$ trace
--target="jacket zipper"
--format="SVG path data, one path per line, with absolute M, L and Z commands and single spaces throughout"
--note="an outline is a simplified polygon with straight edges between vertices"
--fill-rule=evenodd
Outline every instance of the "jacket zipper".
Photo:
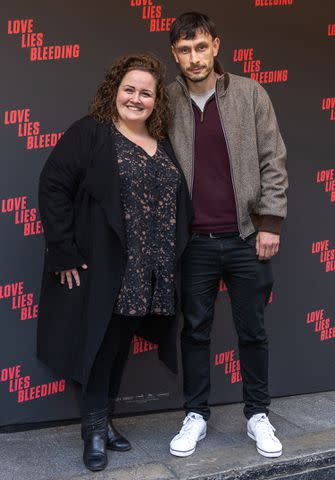
M 230 171 L 236 206 L 237 212 L 237 220 L 240 238 L 244 241 L 245 239 L 241 232 L 240 217 L 240 210 L 235 185 L 231 159 L 231 153 L 223 121 L 221 112 L 219 107 L 218 102 L 217 81 L 215 87 L 215 99 L 222 129 L 226 143 L 227 147 L 230 167 Z M 195 122 L 192 101 L 188 90 L 183 83 L 178 77 L 176 81 L 178 81 L 182 87 L 189 101 L 189 105 L 192 113 L 192 118 L 193 122 L 192 127 L 193 131 L 192 140 L 192 163 L 191 184 L 190 193 L 191 199 L 193 194 L 194 172 L 194 154 L 195 132 Z M 203 119 L 203 113 L 202 111 L 201 122 Z
M 206 108 L 208 103 L 210 102 L 213 97 L 213 95 L 211 95 L 207 100 L 203 108 L 203 110 L 200 110 L 199 106 L 198 108 L 199 108 L 201 114 L 200 115 L 200 123 L 203 123 L 204 119 L 204 115 L 205 111 Z
M 240 218 L 240 209 L 237 196 L 235 184 L 233 168 L 232 169 L 231 153 L 228 140 L 227 137 L 226 132 L 223 121 L 221 111 L 219 107 L 218 100 L 217 84 L 216 82 L 215 91 L 215 97 L 217 108 L 219 115 L 221 125 L 224 136 L 226 142 L 230 167 L 230 172 L 232 183 L 234 193 L 235 201 L 237 212 L 237 220 L 240 237 L 243 241 L 246 238 L 242 235 L 241 231 Z

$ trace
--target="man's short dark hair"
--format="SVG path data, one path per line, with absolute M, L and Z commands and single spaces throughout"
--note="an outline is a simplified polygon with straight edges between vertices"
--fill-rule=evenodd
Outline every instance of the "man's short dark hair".
M 194 39 L 198 32 L 207 33 L 211 35 L 213 39 L 217 37 L 216 27 L 214 23 L 207 15 L 197 12 L 187 12 L 180 15 L 175 21 L 172 25 L 170 32 L 170 42 L 173 46 L 179 39 Z

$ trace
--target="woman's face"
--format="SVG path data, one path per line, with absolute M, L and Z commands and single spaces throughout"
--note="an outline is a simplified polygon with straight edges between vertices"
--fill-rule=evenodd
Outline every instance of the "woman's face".
M 148 119 L 152 112 L 155 104 L 156 92 L 156 81 L 152 74 L 148 72 L 139 70 L 131 70 L 123 78 L 118 89 L 116 99 L 116 105 L 120 120 L 126 123 L 134 122 L 139 123 L 143 123 Z

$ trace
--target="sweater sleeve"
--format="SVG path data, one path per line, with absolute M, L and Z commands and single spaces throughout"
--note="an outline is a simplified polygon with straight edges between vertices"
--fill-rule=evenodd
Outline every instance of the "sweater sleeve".
M 286 149 L 280 133 L 274 110 L 270 99 L 264 88 L 258 84 L 255 90 L 255 114 L 257 137 L 259 160 L 261 183 L 261 196 L 258 211 L 258 229 L 275 233 L 279 233 L 281 224 L 287 213 L 287 201 L 286 192 L 288 185 L 286 166 Z
M 83 155 L 79 125 L 73 124 L 60 139 L 47 160 L 41 173 L 39 183 L 39 208 L 46 241 L 46 268 L 49 272 L 65 270 L 82 265 L 85 261 L 75 242 L 74 229 L 74 202 L 82 173 L 82 159 Z

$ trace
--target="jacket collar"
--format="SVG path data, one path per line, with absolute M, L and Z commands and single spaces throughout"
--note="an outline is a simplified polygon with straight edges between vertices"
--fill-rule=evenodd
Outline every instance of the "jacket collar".
M 229 72 L 225 72 L 219 76 L 216 83 L 216 90 L 219 97 L 221 97 L 225 95 L 229 86 L 230 79 Z M 188 98 L 190 97 L 189 88 L 188 90 L 187 84 L 184 77 L 181 75 L 176 76 L 176 80 L 182 87 L 184 92 Z

